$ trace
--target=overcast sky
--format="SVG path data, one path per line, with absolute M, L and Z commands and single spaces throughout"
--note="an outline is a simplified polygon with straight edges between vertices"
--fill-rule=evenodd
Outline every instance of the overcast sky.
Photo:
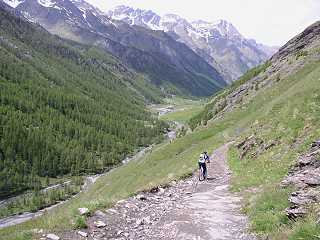
M 283 45 L 291 38 L 300 32 L 315 21 L 320 20 L 320 0 L 86 0 L 104 11 L 119 5 L 127 5 L 136 8 L 151 10 L 161 15 L 168 13 L 174 13 L 189 20 L 200 19 L 210 21 L 221 19 L 229 20 L 245 37 L 254 39 L 261 43 L 272 45 Z

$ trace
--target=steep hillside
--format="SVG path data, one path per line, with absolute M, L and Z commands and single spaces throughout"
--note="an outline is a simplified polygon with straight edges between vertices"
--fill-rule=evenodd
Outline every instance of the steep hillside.
M 207 22 L 201 20 L 190 22 L 174 14 L 167 14 L 162 17 L 149 10 L 136 9 L 126 6 L 119 6 L 107 12 L 111 18 L 124 21 L 131 25 L 138 25 L 149 29 L 165 31 L 178 41 L 186 44 L 222 74 L 226 80 L 230 83 L 239 77 L 249 69 L 266 61 L 277 49 L 260 44 L 253 40 L 244 38 L 232 24 L 224 20 L 220 20 L 216 22 Z
M 31 24 L 15 16 L 0 8 L 0 83 L 1 87 L 0 104 L 0 180 L 0 197 L 38 186 L 40 177 L 55 177 L 67 174 L 78 175 L 84 173 L 99 172 L 119 162 L 129 153 L 139 147 L 147 145 L 161 138 L 165 125 L 153 118 L 150 113 L 146 111 L 144 95 L 153 100 L 158 98 L 156 90 L 149 87 L 147 81 L 131 72 L 115 59 L 109 55 L 101 53 L 99 49 L 67 42 L 50 34 L 39 26 Z
M 211 93 L 217 91 L 226 86 L 226 83 L 218 72 L 203 59 L 184 44 L 176 41 L 170 36 L 163 32 L 156 32 L 135 26 L 130 26 L 124 22 L 111 20 L 97 9 L 84 1 L 74 1 L 66 0 L 46 1 L 30 0 L 13 2 L 9 0 L 4 1 L 12 7 L 30 21 L 38 23 L 52 33 L 62 37 L 90 45 L 100 46 L 108 52 L 120 59 L 124 64 L 132 68 L 138 72 L 147 75 L 153 84 L 170 92 L 188 95 L 207 96 Z
M 226 90 L 215 96 L 204 111 L 190 121 L 190 125 L 194 128 L 200 125 L 207 125 L 208 128 L 233 116 L 233 139 L 237 142 L 229 154 L 229 162 L 234 174 L 233 179 L 233 190 L 242 191 L 246 199 L 245 210 L 251 220 L 251 228 L 261 236 L 270 239 L 317 239 L 320 233 L 319 223 L 320 185 L 319 177 L 320 101 L 319 95 L 320 81 L 320 22 L 316 22 L 300 34 L 291 40 L 274 55 L 269 62 L 250 71 Z
M 197 116 L 190 122 L 193 128 L 200 124 L 205 123 L 211 119 L 218 118 L 226 112 L 232 111 L 232 109 L 237 108 L 249 103 L 259 92 L 271 87 L 285 78 L 295 73 L 306 65 L 318 60 L 320 40 L 319 39 L 319 23 L 316 23 L 291 40 L 278 51 L 269 61 L 264 64 L 252 69 L 245 74 L 237 81 L 225 90 L 214 96 L 210 103 L 206 106 L 206 110 Z

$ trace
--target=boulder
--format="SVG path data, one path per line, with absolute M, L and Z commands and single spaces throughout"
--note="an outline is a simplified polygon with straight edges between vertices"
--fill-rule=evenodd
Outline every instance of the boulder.
M 271 141 L 271 142 L 265 145 L 264 149 L 267 150 L 271 149 L 272 147 L 276 146 L 277 142 L 275 141 Z
M 300 157 L 299 157 L 297 165 L 300 167 L 302 167 L 308 165 L 312 162 L 312 158 L 311 156 L 307 157 L 309 156 L 302 156 Z
M 161 187 L 157 186 L 159 187 L 152 188 L 150 191 L 150 193 L 156 193 L 160 195 L 162 195 L 165 191 L 165 189 Z
M 245 144 L 247 140 L 246 138 L 245 140 L 244 140 L 240 142 L 235 144 L 235 145 L 238 149 L 242 148 Z
M 143 221 L 143 224 L 147 225 L 151 224 L 151 220 L 150 216 L 146 216 L 148 217 L 143 218 L 142 223 Z
M 320 140 L 316 140 L 318 141 L 314 141 L 312 144 L 312 147 L 320 147 Z
M 136 226 L 144 225 L 143 224 L 143 220 L 141 219 L 137 219 L 136 222 Z
M 314 202 L 313 198 L 309 197 L 311 196 L 301 195 L 297 195 L 299 196 L 292 196 L 289 198 L 289 202 L 296 205 L 306 205 Z
M 299 208 L 287 208 L 286 211 L 286 216 L 287 214 L 288 218 L 293 219 L 300 217 L 304 217 L 305 216 L 307 212 L 305 208 L 301 207 L 297 207 Z
M 126 202 L 126 200 L 122 199 L 123 200 L 119 200 L 116 204 L 118 205 Z
M 79 235 L 86 238 L 88 237 L 88 233 L 81 231 L 76 232 L 79 234 L 77 235 Z
M 165 189 L 161 187 L 159 187 L 158 195 L 159 193 L 159 195 L 163 195 L 165 193 Z
M 60 237 L 54 234 L 47 234 L 46 237 L 47 239 L 52 240 L 60 240 Z
M 89 209 L 87 208 L 78 208 L 78 210 L 80 214 L 81 215 L 85 215 L 89 214 Z
M 109 208 L 111 209 L 107 209 L 106 212 L 113 214 L 118 214 L 118 211 L 113 208 Z
M 138 199 L 142 201 L 148 200 L 147 199 L 147 197 L 145 195 L 139 194 L 135 197 Z
M 304 182 L 309 185 L 312 186 L 316 186 L 320 185 L 320 175 L 316 174 L 315 175 L 316 171 L 312 171 L 314 172 L 311 172 L 305 176 L 305 180 Z
M 32 232 L 38 234 L 43 234 L 44 230 L 43 232 L 43 229 L 33 229 Z
M 99 221 L 94 222 L 94 223 L 97 228 L 101 228 L 106 227 L 106 224 L 103 222 L 99 220 Z

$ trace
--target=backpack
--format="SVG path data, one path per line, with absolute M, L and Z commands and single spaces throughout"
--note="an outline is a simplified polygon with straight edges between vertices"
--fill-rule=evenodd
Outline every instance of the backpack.
M 199 161 L 201 163 L 205 163 L 206 159 L 206 158 L 205 154 L 200 154 Z

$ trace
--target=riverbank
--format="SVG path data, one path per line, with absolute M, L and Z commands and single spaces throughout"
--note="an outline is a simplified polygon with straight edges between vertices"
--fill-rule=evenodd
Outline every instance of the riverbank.
M 11 216 L 7 216 L 0 219 L 0 229 L 16 225 L 39 217 L 57 207 L 67 202 L 73 198 L 78 196 L 82 192 L 88 190 L 92 184 L 93 184 L 100 178 L 107 175 L 113 170 L 132 161 L 137 160 L 141 158 L 153 149 L 156 145 L 152 145 L 147 147 L 142 148 L 136 153 L 132 156 L 126 157 L 121 163 L 121 164 L 116 166 L 104 173 L 94 175 L 86 176 L 80 190 L 71 194 L 66 195 L 66 198 L 62 200 L 58 199 L 51 203 L 46 206 L 42 207 L 38 210 L 33 212 L 20 212 Z M 24 199 L 28 194 L 23 194 L 23 195 L 8 199 L 7 201 L 5 200 L 1 201 L 0 207 L 6 207 L 7 204 L 16 203 L 15 205 L 19 204 L 20 199 Z M 167 138 L 170 142 L 174 140 L 177 136 L 176 129 L 179 130 L 182 125 L 177 123 L 175 128 L 169 130 L 167 134 Z M 41 192 L 53 191 L 71 184 L 71 181 L 67 181 L 67 182 L 50 186 L 42 190 Z M 157 109 L 159 111 L 159 116 L 161 116 L 172 112 L 176 109 L 170 106 L 165 106 Z
M 0 239 L 14 239 L 23 236 L 23 239 L 29 239 L 37 229 L 42 229 L 46 232 L 56 232 L 65 229 L 70 229 L 75 228 L 77 222 L 80 218 L 78 208 L 88 208 L 90 213 L 98 209 L 112 207 L 118 200 L 126 198 L 140 191 L 153 188 L 153 187 L 182 177 L 194 170 L 194 160 L 200 151 L 206 146 L 212 145 L 208 137 L 213 136 L 214 132 L 210 131 L 210 136 L 205 132 L 200 132 L 189 134 L 185 137 L 177 139 L 171 143 L 166 141 L 154 147 L 153 149 L 136 161 L 132 161 L 111 171 L 107 175 L 98 177 L 88 190 L 81 193 L 67 202 L 56 207 L 52 211 L 48 211 L 41 216 L 21 224 L 6 228 L 0 230 Z M 212 141 L 217 145 L 220 141 Z M 181 159 L 184 163 L 179 164 Z
M 152 146 L 146 147 L 139 151 L 134 155 L 123 160 L 121 165 L 119 165 L 105 173 L 96 175 L 87 176 L 85 179 L 84 183 L 81 187 L 81 190 L 77 193 L 74 194 L 66 199 L 65 200 L 56 202 L 56 203 L 34 212 L 26 212 L 19 214 L 2 218 L 0 220 L 0 229 L 15 225 L 37 218 L 59 206 L 67 202 L 73 198 L 78 196 L 81 193 L 88 190 L 92 184 L 93 184 L 100 178 L 107 175 L 108 174 L 113 170 L 118 167 L 130 163 L 128 162 L 133 161 L 139 159 L 144 156 L 147 152 L 151 151 L 154 146 L 153 144 Z M 58 185 L 57 185 L 49 187 L 43 190 L 44 191 L 55 189 L 64 185 L 62 184 Z M 2 202 L 2 205 L 5 206 L 5 202 Z M 20 200 L 15 200 L 18 201 Z

